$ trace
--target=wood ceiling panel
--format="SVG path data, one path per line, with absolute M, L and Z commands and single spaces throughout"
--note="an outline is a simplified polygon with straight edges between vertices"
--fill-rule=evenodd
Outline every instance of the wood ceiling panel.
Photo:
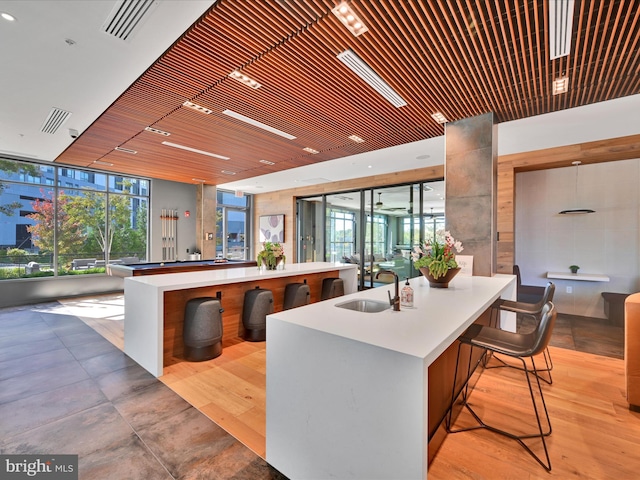
M 218 160 L 161 145 L 164 140 L 231 157 L 225 164 L 240 179 L 442 135 L 444 129 L 430 117 L 439 110 L 450 122 L 491 111 L 502 122 L 603 101 L 640 92 L 640 0 L 613 0 L 606 2 L 575 2 L 571 55 L 549 60 L 547 0 L 403 0 L 351 0 L 350 5 L 370 30 L 355 38 L 331 12 L 338 0 L 220 0 L 56 160 L 86 166 L 98 159 L 112 158 L 121 172 L 182 181 L 200 177 L 213 184 L 231 179 L 223 174 Z M 407 101 L 407 105 L 396 109 L 336 58 L 337 54 L 350 48 Z M 290 141 L 221 114 L 224 109 L 233 110 L 296 136 Z M 227 76 L 237 68 L 263 85 L 254 91 Z M 569 76 L 569 93 L 552 96 L 552 81 L 563 74 Z M 214 111 L 208 116 L 181 106 L 187 99 Z M 168 138 L 143 131 L 147 125 L 172 133 Z M 113 150 L 119 144 L 138 151 L 134 158 Z M 353 133 L 367 140 L 359 145 L 347 139 Z M 315 156 L 301 150 L 307 145 L 321 152 Z M 271 160 L 275 165 L 260 164 L 259 159 Z

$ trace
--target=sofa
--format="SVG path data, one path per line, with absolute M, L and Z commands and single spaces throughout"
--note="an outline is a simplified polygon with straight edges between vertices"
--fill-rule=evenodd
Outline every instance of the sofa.
M 624 353 L 626 390 L 626 397 L 631 409 L 635 411 L 640 411 L 640 293 L 635 293 L 628 296 L 625 301 L 625 306 Z

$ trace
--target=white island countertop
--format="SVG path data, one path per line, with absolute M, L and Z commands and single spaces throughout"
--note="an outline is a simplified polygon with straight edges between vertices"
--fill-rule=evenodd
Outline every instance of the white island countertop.
M 375 313 L 358 312 L 334 306 L 354 298 L 363 298 L 388 302 L 388 290 L 394 295 L 394 284 L 371 289 L 305 306 L 303 312 L 295 310 L 276 313 L 273 317 L 305 327 L 424 359 L 429 364 L 434 360 L 509 287 L 515 277 L 511 275 L 499 275 L 492 277 L 456 277 L 448 289 L 431 288 L 424 277 L 409 279 L 414 292 L 414 308 L 402 307 L 398 313 L 390 309 Z M 401 280 L 400 289 L 405 284 Z
M 455 342 L 458 336 L 499 298 L 516 299 L 516 276 L 499 274 L 493 277 L 465 277 L 458 275 L 447 289 L 431 288 L 422 276 L 409 281 L 414 291 L 414 308 L 402 308 L 398 313 L 388 309 L 378 313 L 365 313 L 339 308 L 334 305 L 356 298 L 388 301 L 387 291 L 395 289 L 392 284 L 269 315 L 267 327 L 266 460 L 289 478 L 391 479 L 426 479 L 428 463 L 429 366 Z

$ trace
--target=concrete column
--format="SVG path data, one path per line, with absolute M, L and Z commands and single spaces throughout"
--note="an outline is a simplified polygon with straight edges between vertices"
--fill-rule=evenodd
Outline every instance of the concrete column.
M 464 250 L 461 254 L 473 255 L 473 275 L 492 276 L 496 271 L 496 250 L 497 168 L 497 126 L 493 112 L 445 124 L 445 225 L 455 239 L 463 242 Z
M 217 196 L 217 189 L 215 185 L 200 184 L 197 188 L 197 222 L 196 231 L 197 247 L 201 252 L 203 259 L 213 259 L 216 255 L 216 218 Z

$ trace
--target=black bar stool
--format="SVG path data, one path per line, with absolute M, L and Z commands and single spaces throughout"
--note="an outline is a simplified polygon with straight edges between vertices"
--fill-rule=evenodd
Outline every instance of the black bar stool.
M 473 324 L 459 337 L 459 341 L 454 378 L 451 404 L 446 422 L 446 428 L 449 433 L 455 433 L 483 428 L 515 440 L 547 470 L 551 471 L 551 464 L 545 437 L 551 434 L 551 424 L 535 364 L 534 356 L 540 354 L 548 345 L 555 323 L 557 314 L 553 303 L 548 302 L 543 308 L 538 317 L 539 321 L 537 328 L 534 332 L 523 334 L 510 332 L 493 327 Z M 473 347 L 481 348 L 486 352 L 494 352 L 520 360 L 522 364 L 522 369 L 525 373 L 539 432 L 531 434 L 517 435 L 484 423 L 468 402 L 469 394 L 469 379 L 472 370 L 471 365 Z M 457 398 L 462 394 L 462 406 L 468 410 L 478 424 L 468 428 L 453 429 L 452 420 L 453 408 Z M 469 345 L 469 359 L 467 367 L 467 380 L 457 395 L 455 391 L 460 357 L 460 351 L 463 344 Z M 535 377 L 545 415 L 547 431 L 543 429 L 531 382 L 530 373 Z M 522 440 L 532 438 L 541 438 L 546 458 L 546 463 L 537 455 Z M 532 365 L 532 369 L 528 368 L 525 358 L 530 358 Z M 502 408 L 508 408 L 507 404 Z
M 274 312 L 274 307 L 273 294 L 271 290 L 255 287 L 255 289 L 247 291 L 244 297 L 242 317 L 245 333 L 244 338 L 249 341 L 257 342 L 266 340 L 266 316 Z
M 338 297 L 344 295 L 344 284 L 343 279 L 339 278 L 325 278 L 322 283 L 321 300 L 326 300 L 331 298 Z
M 518 301 L 514 301 L 503 299 L 498 299 L 492 306 L 497 313 L 495 322 L 495 326 L 498 327 L 499 315 L 499 310 L 511 312 L 531 318 L 536 322 L 539 315 L 546 304 L 553 301 L 555 286 L 552 282 L 548 282 L 544 289 L 541 297 L 537 303 L 529 303 Z M 547 347 L 542 353 L 547 367 L 543 369 L 538 369 L 538 373 L 543 372 L 547 372 L 548 378 L 539 377 L 548 384 L 552 384 L 551 370 L 553 369 L 553 363 Z M 503 364 L 487 368 L 495 368 L 507 366 L 513 368 L 520 368 L 519 366 L 509 365 L 496 356 L 495 358 Z
M 184 356 L 187 361 L 203 361 L 212 359 L 218 357 L 222 352 L 222 337 L 223 333 L 222 316 L 223 308 L 221 308 L 220 298 L 206 297 L 200 297 L 188 301 L 185 308 L 185 313 L 183 330 Z
M 284 295 L 283 309 L 286 310 L 306 305 L 310 303 L 310 289 L 305 278 L 303 283 L 291 283 L 286 285 Z

